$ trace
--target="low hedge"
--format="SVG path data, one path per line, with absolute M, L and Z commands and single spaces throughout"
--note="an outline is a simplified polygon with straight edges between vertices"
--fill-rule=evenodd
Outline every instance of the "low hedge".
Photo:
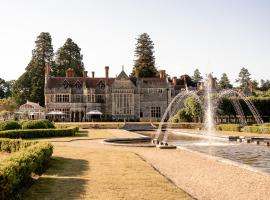
M 15 152 L 14 146 L 17 146 L 16 150 L 21 150 L 14 153 L 8 158 L 3 160 L 0 164 L 0 199 L 11 199 L 17 192 L 22 185 L 23 185 L 24 181 L 30 178 L 33 172 L 39 174 L 45 170 L 47 163 L 48 163 L 53 152 L 53 146 L 46 142 L 25 142 L 21 140 L 14 140 L 0 139 L 1 144 L 4 144 L 8 146 L 11 145 L 9 148 L 0 149 L 5 152 L 8 149 L 13 149 Z M 25 146 L 30 145 L 27 147 Z
M 1 121 L 0 124 L 0 131 L 3 130 L 10 130 L 17 129 L 21 129 L 21 125 L 16 121 L 9 120 L 11 121 Z
M 220 124 L 216 126 L 216 130 L 225 131 L 233 131 L 240 132 L 241 130 L 241 126 L 238 124 Z
M 29 120 L 22 122 L 22 129 L 40 129 L 55 128 L 55 127 L 54 123 L 48 120 Z
M 243 130 L 243 131 L 248 132 L 255 133 L 259 133 L 270 134 L 270 126 L 260 125 L 262 126 L 258 126 L 252 125 L 254 126 L 245 126 Z
M 15 152 L 28 147 L 39 142 L 35 141 L 31 141 L 16 139 L 5 139 L 1 138 L 0 141 L 0 152 L 2 151 L 10 153 Z
M 10 138 L 14 139 L 19 138 L 25 139 L 38 138 L 55 137 L 59 137 L 74 136 L 77 131 L 78 133 L 78 127 L 68 127 L 70 128 L 60 129 L 26 129 L 14 130 L 0 131 L 0 138 Z

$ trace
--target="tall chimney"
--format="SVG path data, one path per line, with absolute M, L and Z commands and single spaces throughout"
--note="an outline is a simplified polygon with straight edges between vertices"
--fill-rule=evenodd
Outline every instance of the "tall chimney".
M 66 77 L 74 77 L 74 70 L 71 68 L 69 68 L 66 72 Z
M 172 82 L 174 86 L 177 84 L 177 77 L 174 76 L 172 79 Z
M 87 77 L 88 71 L 84 71 L 83 74 L 83 78 L 87 78 L 88 76 Z
M 165 70 L 160 70 L 160 78 L 165 78 Z
M 108 78 L 109 78 L 109 66 L 105 66 L 105 77 Z
M 95 72 L 93 70 L 92 72 L 92 78 L 96 77 L 95 76 Z

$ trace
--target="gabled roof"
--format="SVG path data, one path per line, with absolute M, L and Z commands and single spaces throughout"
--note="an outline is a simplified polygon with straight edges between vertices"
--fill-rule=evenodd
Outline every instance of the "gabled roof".
M 123 69 L 120 74 L 117 76 L 116 80 L 120 80 L 125 79 L 126 80 L 130 80 L 128 76 L 124 71 Z
M 50 77 L 47 81 L 47 83 L 45 87 L 49 89 L 54 88 L 59 88 L 64 87 L 63 84 L 65 80 L 68 81 L 69 85 L 69 87 L 75 87 L 76 82 L 79 81 L 82 85 L 85 80 L 86 86 L 88 88 L 96 88 L 97 84 L 102 80 L 106 85 L 111 86 L 112 83 L 114 82 L 115 78 L 94 78 L 72 77 Z

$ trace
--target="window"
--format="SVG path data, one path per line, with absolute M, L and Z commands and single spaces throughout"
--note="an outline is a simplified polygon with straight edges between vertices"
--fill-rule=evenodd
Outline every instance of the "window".
M 82 95 L 75 95 L 75 100 L 74 98 L 75 102 L 80 103 L 82 99 L 81 96 Z
M 99 95 L 95 96 L 97 97 L 97 103 L 104 103 L 105 102 L 104 95 Z
M 69 85 L 68 81 L 65 79 L 63 83 L 64 88 L 66 89 Z
M 98 89 L 104 90 L 105 88 L 105 83 L 104 85 L 103 81 L 100 81 L 97 86 Z
M 156 118 L 160 118 L 161 114 L 160 109 L 160 107 L 151 107 L 151 117 Z
M 81 81 L 77 81 L 75 84 L 75 88 L 80 89 L 82 86 L 80 82 Z
M 56 95 L 56 102 L 62 102 L 62 95 Z
M 65 95 L 60 94 L 56 95 L 56 102 L 60 103 L 63 102 L 69 102 L 69 95 Z
M 112 114 L 115 115 L 134 115 L 134 95 L 129 93 L 113 93 L 112 96 Z

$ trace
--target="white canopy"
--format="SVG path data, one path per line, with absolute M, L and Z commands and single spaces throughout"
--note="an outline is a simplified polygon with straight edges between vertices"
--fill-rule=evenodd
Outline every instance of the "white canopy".
M 102 112 L 101 112 L 97 110 L 92 110 L 92 111 L 85 113 L 88 115 L 102 115 Z
M 46 114 L 49 115 L 63 115 L 66 114 L 60 111 L 52 111 Z

